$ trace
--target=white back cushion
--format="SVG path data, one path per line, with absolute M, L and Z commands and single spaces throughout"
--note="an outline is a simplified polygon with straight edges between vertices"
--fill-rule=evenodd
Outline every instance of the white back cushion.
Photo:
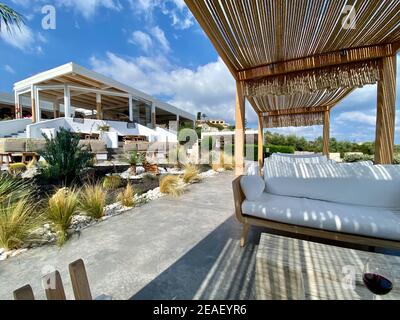
M 341 165 L 332 163 L 314 164 L 301 163 L 300 164 L 274 161 L 270 160 L 265 162 L 264 175 L 266 186 L 266 192 L 274 194 L 329 201 L 340 203 L 378 207 L 400 209 L 400 165 L 395 165 L 381 166 L 383 165 L 371 166 L 359 164 L 353 164 Z
M 248 176 L 244 176 L 242 177 L 240 182 L 241 188 L 247 200 L 251 201 L 255 201 L 257 199 L 261 196 L 265 189 L 265 183 L 263 179 L 259 176 L 257 175 L 250 175 Z
M 289 154 L 275 153 L 271 155 L 271 159 L 275 161 L 287 162 L 292 163 L 324 163 L 328 162 L 328 158 L 324 155 L 318 154 L 299 155 Z

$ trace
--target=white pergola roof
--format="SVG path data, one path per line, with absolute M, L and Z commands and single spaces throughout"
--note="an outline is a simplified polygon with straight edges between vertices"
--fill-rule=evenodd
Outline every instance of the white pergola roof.
M 172 105 L 158 100 L 151 96 L 129 86 L 98 73 L 71 62 L 55 68 L 32 76 L 14 84 L 14 91 L 22 92 L 31 88 L 31 86 L 38 85 L 43 85 L 54 84 L 54 81 L 70 85 L 80 85 L 84 84 L 95 90 L 106 90 L 110 93 L 115 92 L 115 93 L 131 95 L 134 99 L 154 106 L 170 113 L 175 114 L 193 121 L 196 119 L 195 115 L 191 114 Z

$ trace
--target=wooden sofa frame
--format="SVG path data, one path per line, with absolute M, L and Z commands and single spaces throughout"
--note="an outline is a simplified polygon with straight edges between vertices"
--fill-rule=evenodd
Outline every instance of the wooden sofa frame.
M 389 240 L 343 233 L 328 231 L 306 227 L 283 223 L 265 219 L 249 216 L 242 213 L 242 204 L 245 199 L 245 196 L 241 189 L 240 182 L 242 175 L 233 180 L 232 184 L 233 188 L 234 201 L 236 217 L 239 222 L 243 224 L 243 229 L 241 234 L 240 243 L 241 248 L 245 246 L 250 227 L 251 226 L 259 226 L 268 228 L 273 230 L 286 232 L 319 238 L 332 240 L 352 244 L 363 245 L 371 247 L 390 248 L 400 249 L 400 241 Z

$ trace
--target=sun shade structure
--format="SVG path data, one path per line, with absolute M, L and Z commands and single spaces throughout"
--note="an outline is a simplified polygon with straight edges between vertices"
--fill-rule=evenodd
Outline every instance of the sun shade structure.
M 31 113 L 33 122 L 40 122 L 44 113 L 43 107 L 46 102 L 53 105 L 54 113 L 51 117 L 60 118 L 62 110 L 65 117 L 70 117 L 73 113 L 72 108 L 100 120 L 114 120 L 132 122 L 154 127 L 158 124 L 166 124 L 170 121 L 195 121 L 195 116 L 166 103 L 160 101 L 138 90 L 95 72 L 73 63 L 69 63 L 53 69 L 40 73 L 14 84 L 16 111 L 16 118 L 21 118 L 23 106 L 22 101 L 31 100 Z M 63 109 L 59 108 L 62 103 Z
M 371 0 L 230 0 L 184 0 L 205 32 L 237 82 L 236 125 L 236 144 L 235 153 L 237 174 L 243 173 L 244 121 L 244 107 L 246 97 L 259 116 L 260 137 L 264 127 L 300 126 L 324 124 L 324 153 L 329 155 L 329 138 L 330 110 L 356 88 L 369 84 L 378 84 L 376 144 L 376 163 L 391 163 L 393 158 L 395 119 L 396 75 L 396 54 L 400 46 L 400 0 L 389 1 Z M 263 162 L 262 148 L 259 147 L 259 161 Z

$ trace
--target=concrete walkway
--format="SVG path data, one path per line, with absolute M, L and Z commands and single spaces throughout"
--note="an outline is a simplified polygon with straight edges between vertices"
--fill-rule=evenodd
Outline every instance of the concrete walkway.
M 253 285 L 256 242 L 258 244 L 259 232 L 253 230 L 251 242 L 244 250 L 239 247 L 240 226 L 233 216 L 233 198 L 231 184 L 233 177 L 232 173 L 222 173 L 199 184 L 190 186 L 185 195 L 178 199 L 165 197 L 85 230 L 71 239 L 60 249 L 55 246 L 47 246 L 31 250 L 23 254 L 0 263 L 0 299 L 12 299 L 12 290 L 29 283 L 32 287 L 37 298 L 44 299 L 44 293 L 41 287 L 40 280 L 42 273 L 55 268 L 61 272 L 68 300 L 73 298 L 67 267 L 69 263 L 80 258 L 84 259 L 93 295 L 110 294 L 116 299 L 243 299 L 254 298 Z

